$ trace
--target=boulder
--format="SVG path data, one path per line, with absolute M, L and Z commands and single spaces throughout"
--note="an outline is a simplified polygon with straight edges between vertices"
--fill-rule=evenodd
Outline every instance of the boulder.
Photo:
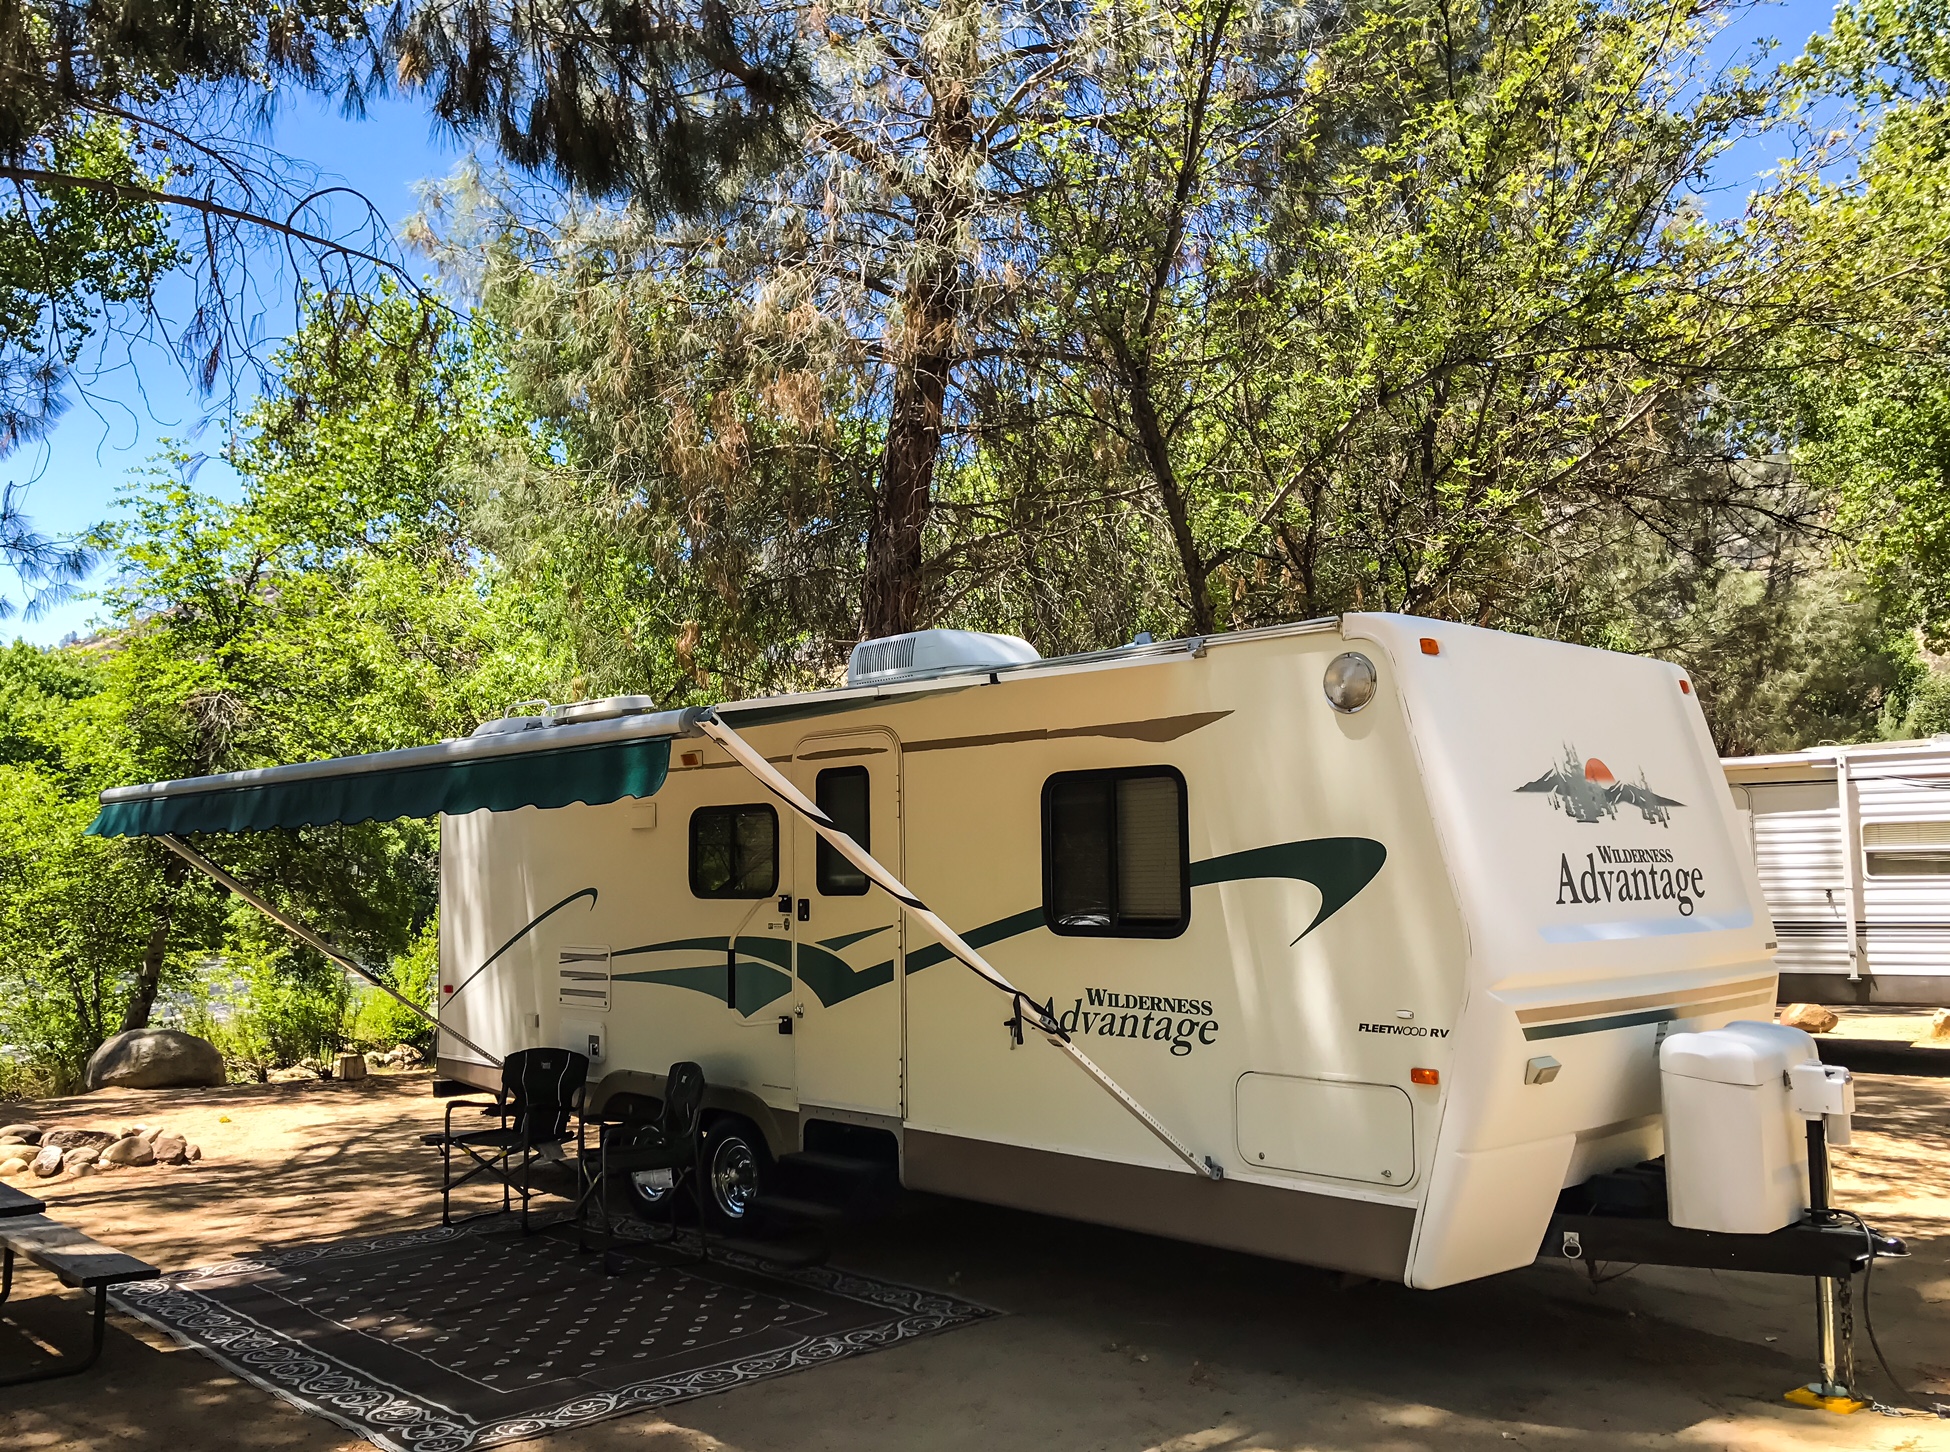
M 186 1157 L 187 1161 L 192 1163 L 199 1162 L 202 1157 L 200 1146 L 193 1143 L 187 1146 Z
M 64 1173 L 74 1173 L 83 1166 L 92 1166 L 101 1153 L 100 1148 L 92 1146 L 68 1148 L 62 1156 L 62 1165 Z
M 91 1056 L 83 1078 L 88 1091 L 111 1087 L 144 1089 L 219 1086 L 226 1080 L 222 1056 L 210 1041 L 175 1030 L 143 1029 L 123 1032 L 106 1040 Z
M 1828 1008 L 1815 1004 L 1797 1003 L 1788 1006 L 1781 1012 L 1779 1021 L 1782 1025 L 1800 1029 L 1812 1034 L 1831 1032 L 1840 1022 L 1838 1015 Z
M 100 1173 L 98 1166 L 90 1161 L 75 1166 L 69 1173 L 78 1178 L 93 1176 Z
M 1941 1045 L 1950 1046 L 1950 1008 L 1939 1009 L 1933 1014 L 1929 1028 L 1920 1042 L 1929 1045 Z
M 43 1134 L 40 1142 L 43 1146 L 54 1145 L 66 1150 L 84 1147 L 103 1147 L 114 1142 L 119 1136 L 113 1132 L 82 1129 L 52 1129 Z
M 337 1056 L 334 1073 L 337 1079 L 348 1082 L 363 1079 L 367 1073 L 367 1063 L 362 1055 L 355 1053 L 343 1053 Z
M 0 1127 L 0 1145 L 14 1144 L 37 1145 L 42 1132 L 39 1126 L 27 1123 L 19 1123 Z
M 155 1158 L 151 1140 L 138 1136 L 131 1136 L 117 1141 L 101 1152 L 100 1163 L 107 1165 L 151 1165 Z
M 51 1178 L 60 1174 L 62 1169 L 63 1151 L 57 1146 L 46 1146 L 39 1149 L 30 1166 L 33 1174 L 39 1178 Z
M 187 1142 L 182 1135 L 173 1131 L 165 1131 L 158 1134 L 152 1144 L 152 1152 L 155 1162 L 174 1165 L 184 1163 L 187 1155 Z
M 30 1160 L 17 1156 L 0 1159 L 0 1178 L 12 1178 L 25 1173 L 30 1168 Z

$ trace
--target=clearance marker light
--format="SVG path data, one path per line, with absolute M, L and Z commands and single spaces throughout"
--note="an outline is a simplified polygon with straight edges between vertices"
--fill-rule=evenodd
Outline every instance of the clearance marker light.
M 1690 683 L 1687 679 L 1681 678 L 1679 684 L 1682 693 L 1687 694 L 1691 694 L 1692 689 Z
M 1432 1068 L 1411 1068 L 1411 1082 L 1418 1085 L 1437 1085 L 1439 1081 L 1439 1072 Z
M 1423 654 L 1430 656 L 1440 655 L 1440 644 L 1435 638 L 1423 637 L 1420 641 L 1420 649 Z

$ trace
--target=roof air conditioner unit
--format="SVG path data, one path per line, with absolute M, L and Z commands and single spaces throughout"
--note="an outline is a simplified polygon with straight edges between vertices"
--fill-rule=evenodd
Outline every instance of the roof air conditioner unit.
M 1027 642 L 1015 636 L 958 630 L 926 630 L 861 642 L 851 653 L 847 674 L 847 685 L 858 686 L 942 674 L 993 669 L 1039 661 L 1041 655 Z

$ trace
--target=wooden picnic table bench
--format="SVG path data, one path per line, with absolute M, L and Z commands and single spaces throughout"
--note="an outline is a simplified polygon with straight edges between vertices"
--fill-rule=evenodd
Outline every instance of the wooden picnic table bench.
M 7 1187 L 0 1187 L 5 1193 L 0 1196 L 0 1303 L 11 1294 L 16 1256 L 23 1258 L 56 1276 L 67 1287 L 95 1291 L 91 1349 L 84 1358 L 64 1357 L 51 1369 L 0 1379 L 0 1387 L 77 1374 L 91 1366 L 101 1353 L 104 1337 L 107 1288 L 114 1284 L 157 1277 L 157 1268 L 99 1243 L 76 1230 L 45 1217 L 43 1202 Z
M 10 1186 L 0 1183 L 0 1218 L 41 1214 L 46 1210 L 45 1202 Z

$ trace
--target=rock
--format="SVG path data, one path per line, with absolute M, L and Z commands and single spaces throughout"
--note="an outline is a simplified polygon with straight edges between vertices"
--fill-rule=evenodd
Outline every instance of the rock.
M 355 1053 L 343 1053 L 337 1056 L 335 1067 L 335 1077 L 342 1081 L 357 1081 L 367 1076 L 367 1063 L 363 1056 Z
M 113 1132 L 82 1129 L 54 1129 L 46 1132 L 40 1141 L 43 1146 L 52 1145 L 67 1149 L 86 1147 L 100 1148 L 112 1143 L 119 1137 Z
M 30 1168 L 30 1161 L 18 1156 L 14 1156 L 0 1160 L 0 1178 L 12 1178 L 24 1173 Z
M 192 1163 L 199 1162 L 202 1158 L 200 1146 L 196 1144 L 191 1144 L 187 1146 L 186 1157 L 187 1161 Z
M 1933 1014 L 1930 1025 L 1921 1042 L 1933 1045 L 1950 1045 L 1950 1008 L 1939 1009 Z
M 39 1126 L 27 1123 L 19 1123 L 0 1127 L 0 1145 L 14 1144 L 37 1145 L 42 1132 Z
M 312 1070 L 299 1066 L 270 1070 L 266 1077 L 266 1082 L 275 1084 L 294 1083 L 308 1083 L 317 1082 L 317 1076 Z
M 30 1166 L 33 1174 L 39 1178 L 51 1178 L 60 1174 L 62 1168 L 63 1152 L 57 1146 L 46 1146 L 39 1149 Z
M 65 1173 L 73 1173 L 85 1166 L 92 1166 L 102 1152 L 98 1147 L 84 1146 L 66 1150 L 62 1158 L 62 1168 Z
M 158 1134 L 153 1142 L 152 1149 L 153 1159 L 158 1163 L 175 1165 L 184 1163 L 187 1155 L 187 1142 L 181 1134 L 171 1131 L 165 1131 Z
M 397 1062 L 403 1067 L 414 1067 L 420 1065 L 423 1061 L 423 1055 L 411 1045 L 401 1044 L 394 1050 L 398 1057 Z
M 159 1088 L 220 1086 L 226 1079 L 222 1056 L 210 1041 L 175 1030 L 145 1029 L 122 1032 L 106 1040 L 89 1059 L 84 1078 L 86 1088 L 91 1091 L 111 1087 L 147 1089 Z
M 1790 1005 L 1781 1012 L 1779 1022 L 1785 1026 L 1801 1029 L 1812 1034 L 1828 1033 L 1840 1023 L 1839 1016 L 1829 1009 L 1818 1005 L 1797 1003 Z
M 70 1172 L 75 1178 L 94 1176 L 101 1173 L 94 1162 L 84 1162 L 74 1167 Z
M 151 1165 L 155 1158 L 152 1143 L 149 1139 L 138 1136 L 133 1136 L 116 1141 L 100 1153 L 99 1162 L 104 1165 Z

